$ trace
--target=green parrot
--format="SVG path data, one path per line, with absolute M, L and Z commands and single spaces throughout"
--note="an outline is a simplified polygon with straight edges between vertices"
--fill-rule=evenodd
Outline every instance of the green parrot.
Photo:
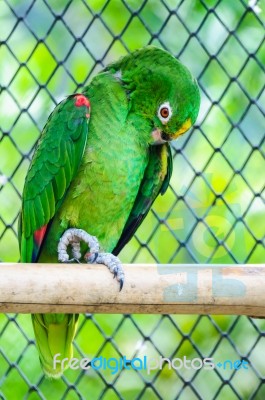
M 109 65 L 93 78 L 80 94 L 71 95 L 57 105 L 47 121 L 38 143 L 25 181 L 19 227 L 21 262 L 53 263 L 80 260 L 105 264 L 118 280 L 122 289 L 124 275 L 121 264 L 116 256 L 133 235 L 144 219 L 157 196 L 166 192 L 172 172 L 172 159 L 169 142 L 181 135 L 193 125 L 197 117 L 200 104 L 200 96 L 197 83 L 187 68 L 166 51 L 152 46 L 147 46 L 128 55 Z M 32 321 L 41 363 L 45 374 L 53 378 L 60 377 L 67 365 L 60 360 L 72 357 L 72 344 L 78 320 L 78 314 L 32 314 Z M 69 260 L 67 249 L 68 244 L 72 245 L 73 259 Z M 86 241 L 89 251 L 80 245 L 80 241 Z M 54 366 L 54 357 L 57 353 L 57 362 Z

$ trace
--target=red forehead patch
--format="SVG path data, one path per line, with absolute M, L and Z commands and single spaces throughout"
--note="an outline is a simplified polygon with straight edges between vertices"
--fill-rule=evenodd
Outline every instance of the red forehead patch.
M 90 107 L 90 103 L 88 99 L 83 95 L 81 94 L 79 94 L 73 97 L 76 99 L 75 104 L 75 106 L 79 107 L 84 106 L 86 106 L 88 108 Z

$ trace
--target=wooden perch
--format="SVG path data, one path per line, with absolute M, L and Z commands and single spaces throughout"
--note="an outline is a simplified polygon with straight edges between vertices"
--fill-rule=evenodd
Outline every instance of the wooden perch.
M 105 266 L 99 265 L 75 264 L 16 264 L 2 263 L 0 267 L 0 312 L 39 313 L 53 312 L 78 313 L 139 313 L 214 314 L 232 314 L 258 316 L 265 316 L 265 265 L 124 265 L 125 275 L 125 284 L 123 290 L 119 293 L 119 286 Z

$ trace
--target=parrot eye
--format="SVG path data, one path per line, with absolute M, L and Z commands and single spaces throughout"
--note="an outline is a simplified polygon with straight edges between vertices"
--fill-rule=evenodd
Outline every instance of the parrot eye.
M 172 110 L 170 106 L 169 102 L 165 102 L 159 106 L 158 113 L 158 117 L 162 123 L 162 124 L 166 124 L 168 122 L 172 115 Z
M 167 118 L 169 114 L 169 109 L 167 107 L 163 107 L 160 111 L 160 114 L 162 118 Z

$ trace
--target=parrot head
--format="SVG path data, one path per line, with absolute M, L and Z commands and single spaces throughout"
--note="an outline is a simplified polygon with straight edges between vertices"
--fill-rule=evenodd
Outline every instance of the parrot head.
M 152 46 L 147 46 L 128 55 L 118 61 L 108 66 L 105 70 L 110 70 L 121 82 L 125 88 L 130 102 L 130 109 L 133 113 L 141 115 L 149 122 L 150 128 L 149 135 L 147 139 L 150 144 L 161 144 L 175 139 L 187 131 L 195 122 L 199 111 L 200 101 L 200 95 L 198 85 L 196 81 L 187 68 L 168 52 L 159 48 Z

